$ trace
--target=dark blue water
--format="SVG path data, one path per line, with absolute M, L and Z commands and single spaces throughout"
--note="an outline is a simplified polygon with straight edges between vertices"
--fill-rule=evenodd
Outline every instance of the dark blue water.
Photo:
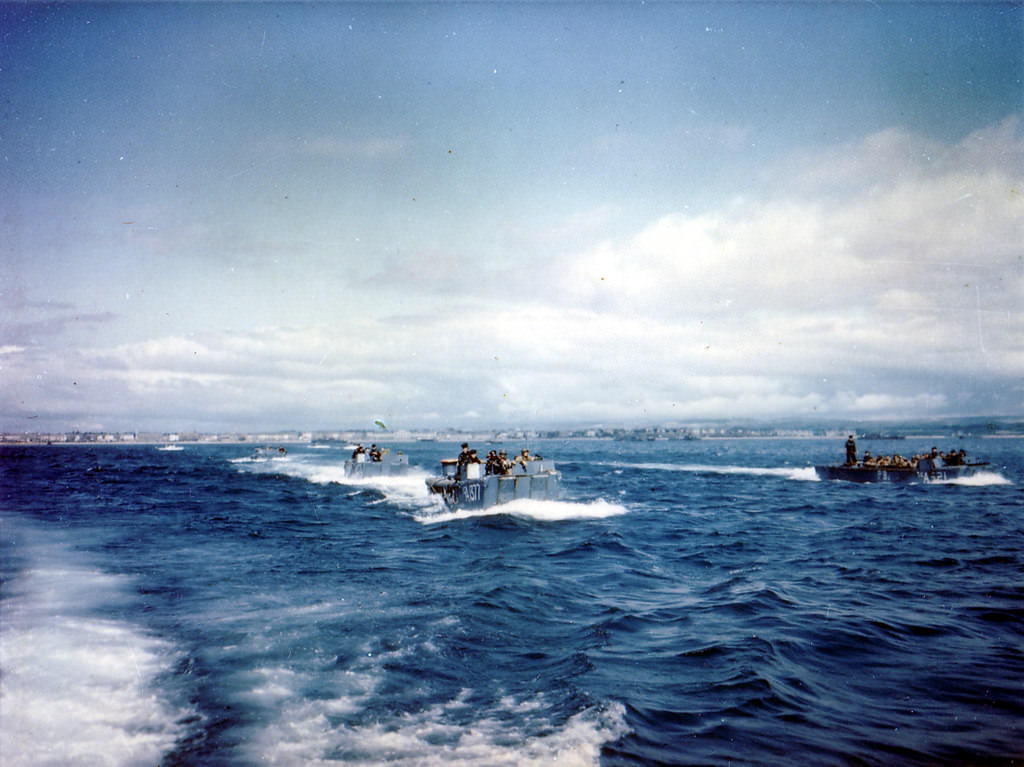
M 814 440 L 626 443 L 573 441 L 530 444 L 563 470 L 563 499 L 473 515 L 447 513 L 426 496 L 422 479 L 455 445 L 401 444 L 421 473 L 379 484 L 343 481 L 344 450 L 298 447 L 273 460 L 251 460 L 244 446 L 189 446 L 175 453 L 144 446 L 2 448 L 0 452 L 2 507 L 2 765 L 481 765 L 1019 765 L 1024 743 L 1024 439 L 964 442 L 971 455 L 992 461 L 991 470 L 962 483 L 891 486 L 817 482 L 807 465 L 842 459 L 842 444 Z M 888 447 L 906 453 L 931 447 L 908 443 Z

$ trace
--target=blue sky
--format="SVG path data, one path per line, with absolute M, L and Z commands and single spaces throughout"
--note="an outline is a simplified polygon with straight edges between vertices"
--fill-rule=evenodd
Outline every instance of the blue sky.
M 1024 400 L 1024 7 L 1019 3 L 272 3 L 0 4 L 0 258 L 0 429 L 242 429 L 363 427 L 379 417 L 405 427 L 680 422 L 738 417 L 840 419 L 1020 414 Z

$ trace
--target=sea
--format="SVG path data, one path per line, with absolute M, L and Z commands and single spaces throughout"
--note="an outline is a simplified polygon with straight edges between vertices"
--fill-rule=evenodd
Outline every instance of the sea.
M 523 501 L 483 511 L 451 512 L 427 494 L 424 480 L 459 449 L 454 442 L 389 443 L 409 458 L 408 476 L 354 482 L 343 475 L 350 446 L 310 444 L 254 453 L 252 445 L 185 445 L 173 452 L 150 445 L 7 446 L 0 449 L 0 762 L 6 767 L 215 767 L 355 765 L 499 767 L 505 765 L 773 765 L 1018 765 L 1024 753 L 1024 439 L 941 437 L 858 444 L 876 454 L 965 447 L 971 459 L 989 462 L 977 475 L 958 481 L 897 485 L 818 481 L 812 465 L 843 461 L 843 439 L 708 439 L 685 441 L 540 440 L 472 444 L 479 449 L 530 450 L 554 461 L 564 477 L 559 501 Z

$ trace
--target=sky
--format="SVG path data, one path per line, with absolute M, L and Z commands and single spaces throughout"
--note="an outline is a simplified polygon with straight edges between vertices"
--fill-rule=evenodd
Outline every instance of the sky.
M 377 418 L 397 429 L 671 424 L 730 419 L 842 421 L 1024 414 L 1024 8 L 1021 2 L 442 2 L 0 4 L 0 431 L 370 429 Z

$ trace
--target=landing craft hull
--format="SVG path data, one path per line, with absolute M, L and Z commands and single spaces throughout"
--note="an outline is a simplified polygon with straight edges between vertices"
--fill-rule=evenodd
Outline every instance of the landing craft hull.
M 458 480 L 448 477 L 432 478 L 425 481 L 431 493 L 439 495 L 447 507 L 456 510 L 480 510 L 519 500 L 558 500 L 560 493 L 561 474 L 553 468 L 552 462 L 544 461 L 530 467 L 531 471 L 506 475 L 487 475 L 482 477 Z
M 924 469 L 868 468 L 857 466 L 814 466 L 817 477 L 823 480 L 836 480 L 865 483 L 874 482 L 906 483 L 948 480 L 971 476 L 976 473 L 976 468 L 986 464 L 973 464 L 954 466 L 932 466 Z

